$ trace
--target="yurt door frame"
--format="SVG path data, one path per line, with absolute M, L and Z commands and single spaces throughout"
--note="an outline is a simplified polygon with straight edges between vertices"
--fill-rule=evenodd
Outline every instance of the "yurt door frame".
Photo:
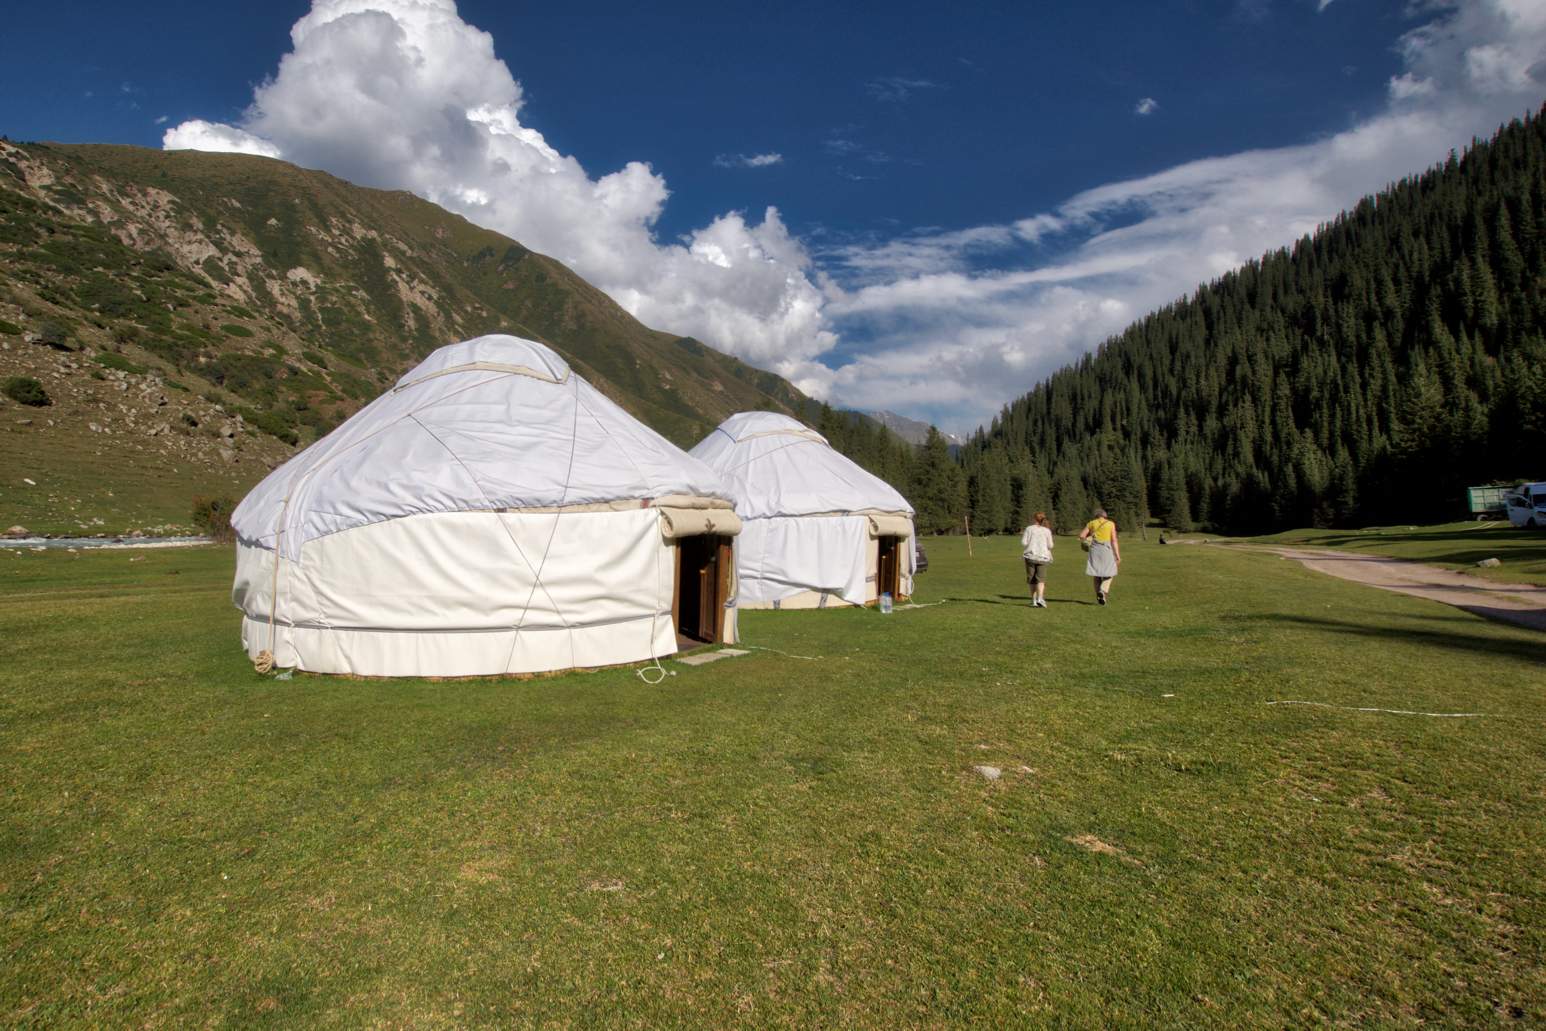
M 877 539 L 877 578 L 876 597 L 883 593 L 889 593 L 895 598 L 900 597 L 900 548 L 904 538 L 893 536 L 882 536 Z
M 732 537 L 716 535 L 695 535 L 676 539 L 676 571 L 674 585 L 672 617 L 679 638 L 687 638 L 699 643 L 717 643 L 723 639 L 726 602 L 732 589 L 730 579 L 733 568 Z

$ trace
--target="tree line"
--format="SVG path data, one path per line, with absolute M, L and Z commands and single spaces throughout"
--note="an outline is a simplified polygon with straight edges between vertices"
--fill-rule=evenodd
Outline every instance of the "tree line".
M 974 531 L 1017 531 L 1038 508 L 1071 529 L 1099 502 L 1123 525 L 1140 525 L 1152 512 L 1173 528 L 1257 532 L 1280 528 L 1436 520 L 1462 513 L 1466 485 L 1546 477 L 1546 128 L 1538 112 L 1362 202 L 1290 247 L 1265 255 L 1144 319 L 1009 405 L 963 449 L 954 474 L 938 465 L 944 442 L 932 440 L 915 454 L 908 495 L 932 527 L 969 512 Z

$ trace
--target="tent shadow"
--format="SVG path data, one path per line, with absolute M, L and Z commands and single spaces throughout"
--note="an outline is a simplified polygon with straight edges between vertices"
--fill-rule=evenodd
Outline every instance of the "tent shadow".
M 1239 623 L 1275 623 L 1374 640 L 1421 644 L 1474 654 L 1509 657 L 1539 664 L 1546 664 L 1546 640 L 1539 644 L 1528 641 L 1417 627 L 1378 626 L 1325 618 L 1277 613 L 1275 614 L 1229 616 L 1226 620 Z
M 948 596 L 940 600 L 956 603 L 971 603 L 1008 606 L 1013 607 L 1030 607 L 1030 600 L 1028 596 L 1012 595 L 999 595 L 995 597 Z

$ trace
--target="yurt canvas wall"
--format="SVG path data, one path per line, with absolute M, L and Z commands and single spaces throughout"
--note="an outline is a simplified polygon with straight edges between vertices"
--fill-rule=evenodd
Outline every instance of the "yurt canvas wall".
M 885 591 L 900 599 L 911 595 L 913 567 L 913 509 L 895 489 L 831 448 L 824 437 L 795 420 L 775 413 L 753 412 L 731 416 L 691 451 L 722 476 L 743 525 L 735 544 L 739 591 L 736 605 L 742 608 L 808 608 L 872 603 Z
M 683 604 L 680 554 L 687 549 L 713 566 L 711 579 L 732 583 L 730 540 L 740 527 L 718 475 L 621 410 L 543 345 L 509 336 L 486 336 L 439 349 L 370 405 L 265 478 L 237 508 L 232 521 L 239 540 L 234 600 L 243 613 L 242 640 L 250 657 L 270 653 L 274 665 L 323 672 L 386 676 L 525 673 L 649 660 L 678 650 L 674 615 Z M 690 638 L 707 626 L 717 640 L 734 641 L 736 629 L 729 588 L 700 589 L 704 571 L 695 567 L 690 602 L 713 609 L 705 618 L 694 608 Z

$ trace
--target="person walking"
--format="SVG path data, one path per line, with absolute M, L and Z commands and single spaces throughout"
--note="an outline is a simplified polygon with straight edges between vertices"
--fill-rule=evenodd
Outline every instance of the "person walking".
M 1120 549 L 1116 524 L 1107 517 L 1106 510 L 1096 509 L 1095 516 L 1080 532 L 1079 539 L 1087 544 L 1088 551 L 1086 572 L 1094 581 L 1097 603 L 1103 606 L 1107 604 L 1112 579 L 1117 575 L 1120 562 Z
M 1053 560 L 1052 550 L 1055 542 L 1044 512 L 1037 511 L 1034 516 L 1032 524 L 1026 527 L 1022 534 L 1022 546 L 1028 584 L 1032 597 L 1031 606 L 1045 608 L 1046 568 Z

